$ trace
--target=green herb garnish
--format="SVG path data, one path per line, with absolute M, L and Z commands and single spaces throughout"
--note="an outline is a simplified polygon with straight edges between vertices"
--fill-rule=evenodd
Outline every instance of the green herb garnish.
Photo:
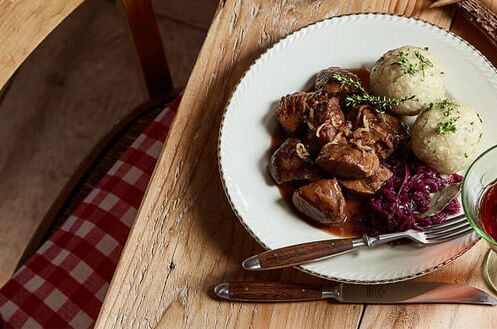
M 425 75 L 425 69 L 429 67 L 433 67 L 433 63 L 431 61 L 418 51 L 417 50 L 413 52 L 419 63 L 410 63 L 408 56 L 410 51 L 399 51 L 396 61 L 390 65 L 398 65 L 402 73 L 401 75 L 394 79 L 394 82 L 403 75 L 407 74 L 409 75 L 413 75 L 420 71 Z M 426 51 L 429 49 L 425 46 L 424 50 Z
M 365 89 L 363 87 L 360 82 L 353 78 L 343 75 L 345 74 L 338 73 L 334 73 L 332 77 L 336 81 L 340 83 L 340 85 L 347 85 L 353 87 L 357 89 L 361 92 L 366 93 Z
M 447 98 L 446 98 L 436 103 L 431 103 L 429 109 L 432 110 L 436 109 L 441 110 L 444 116 L 447 117 L 449 116 L 451 112 L 455 109 L 456 104 L 449 99 Z
M 357 105 L 366 103 L 372 105 L 378 113 L 383 113 L 387 110 L 394 106 L 396 106 L 409 100 L 414 99 L 415 95 L 401 98 L 390 98 L 383 96 L 377 96 L 366 93 L 364 94 L 356 94 L 350 95 L 345 98 L 345 105 L 351 107 L 357 106 Z
M 397 65 L 401 68 L 402 74 L 406 74 L 413 75 L 418 71 L 416 65 L 412 64 L 409 60 L 407 56 L 408 56 L 408 52 L 402 51 L 401 50 L 397 56 L 397 60 L 390 65 Z
M 456 132 L 456 128 L 455 124 L 459 117 L 454 117 L 444 122 L 439 122 L 436 128 L 436 132 L 440 135 L 443 134 L 450 132 L 454 133 Z
M 377 96 L 369 94 L 363 87 L 360 82 L 356 80 L 341 73 L 333 73 L 333 79 L 338 82 L 342 85 L 347 85 L 355 88 L 360 92 L 355 94 L 349 95 L 345 98 L 345 105 L 351 107 L 366 103 L 372 105 L 378 113 L 382 114 L 393 106 L 395 106 L 408 100 L 414 99 L 414 95 L 409 97 L 399 98 L 390 98 L 382 96 Z
M 428 67 L 433 67 L 433 63 L 420 53 L 421 52 L 415 51 L 414 53 L 416 57 L 419 61 L 419 67 L 421 70 L 423 74 L 423 77 L 425 74 L 425 69 Z

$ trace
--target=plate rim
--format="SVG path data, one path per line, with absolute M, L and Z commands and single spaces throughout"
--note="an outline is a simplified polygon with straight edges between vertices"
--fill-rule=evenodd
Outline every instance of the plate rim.
M 234 94 L 251 69 L 261 58 L 278 45 L 301 31 L 307 28 L 322 22 L 352 16 L 370 16 L 399 18 L 426 24 L 432 28 L 450 36 L 471 49 L 484 60 L 497 75 L 497 69 L 480 50 L 464 39 L 451 31 L 443 29 L 435 24 L 420 18 L 396 14 L 380 12 L 358 12 L 356 13 L 347 13 L 321 19 L 305 25 L 289 33 L 274 43 L 262 52 L 254 59 L 243 73 L 238 81 L 231 91 L 223 111 L 219 128 L 217 148 L 217 155 L 218 169 L 224 193 L 229 203 L 232 210 L 244 228 L 256 242 L 266 250 L 273 250 L 263 243 L 249 227 L 240 214 L 234 204 L 228 189 L 223 169 L 221 152 L 221 148 L 224 126 L 228 109 L 232 102 Z M 466 247 L 450 258 L 436 265 L 416 273 L 400 277 L 389 279 L 367 280 L 341 278 L 336 276 L 326 275 L 307 269 L 300 265 L 293 267 L 307 274 L 324 279 L 345 283 L 354 284 L 376 285 L 380 284 L 402 282 L 423 276 L 433 272 L 447 265 L 465 253 L 479 242 L 481 238 L 477 237 Z

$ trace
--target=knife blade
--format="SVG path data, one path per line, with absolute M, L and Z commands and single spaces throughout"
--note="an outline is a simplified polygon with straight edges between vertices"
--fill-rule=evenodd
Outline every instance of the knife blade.
M 473 304 L 488 305 L 497 305 L 497 299 L 482 290 L 473 287 L 451 283 L 414 281 L 382 285 L 353 285 L 340 283 L 333 286 L 325 287 L 295 283 L 291 283 L 260 281 L 233 281 L 219 284 L 214 288 L 214 293 L 220 298 L 233 301 L 268 302 L 308 301 L 312 300 L 333 299 L 339 302 L 349 303 L 396 304 L 441 303 Z

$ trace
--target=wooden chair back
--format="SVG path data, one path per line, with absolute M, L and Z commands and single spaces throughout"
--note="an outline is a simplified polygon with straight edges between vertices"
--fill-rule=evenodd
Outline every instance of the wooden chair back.
M 21 0 L 14 1 L 0 1 L 0 91 L 5 86 L 11 77 L 34 49 L 68 16 L 85 0 L 58 0 L 44 1 L 42 6 L 39 1 Z M 138 61 L 142 74 L 145 87 L 151 98 L 172 90 L 173 85 L 157 23 L 150 0 L 117 0 L 117 4 L 123 9 L 136 51 Z
M 113 127 L 86 157 L 74 174 L 68 181 L 38 226 L 27 246 L 19 262 L 18 267 L 31 255 L 35 252 L 47 237 L 54 222 L 63 218 L 85 197 L 99 177 L 104 175 L 116 159 L 131 143 L 139 130 L 131 126 L 137 121 L 142 128 L 164 103 L 169 101 L 177 95 L 177 90 L 173 90 L 173 84 L 155 14 L 150 0 L 118 0 L 117 5 L 122 10 L 130 32 L 131 40 L 134 45 L 138 67 L 141 72 L 143 85 L 150 98 L 147 102 L 136 107 L 131 113 Z M 0 2 L 0 91 L 29 54 L 66 17 L 84 0 L 56 0 L 45 2 L 43 6 L 36 5 L 36 1 L 18 0 L 14 2 Z M 106 154 L 111 153 L 111 158 Z
M 150 0 L 121 0 L 120 2 L 124 11 L 135 47 L 145 84 L 150 97 L 155 97 L 173 89 L 173 85 L 158 26 Z

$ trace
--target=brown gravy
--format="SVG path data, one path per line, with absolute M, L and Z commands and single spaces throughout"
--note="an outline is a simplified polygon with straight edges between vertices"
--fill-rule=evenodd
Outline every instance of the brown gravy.
M 365 90 L 369 91 L 370 87 L 370 83 L 369 79 L 370 75 L 370 70 L 366 67 L 360 67 L 362 68 L 357 68 L 349 69 L 347 70 L 357 75 L 361 81 L 362 85 L 364 86 Z
M 278 185 L 281 197 L 290 208 L 301 218 L 310 224 L 331 234 L 343 237 L 352 237 L 359 236 L 367 231 L 366 227 L 361 222 L 361 218 L 364 218 L 364 201 L 359 198 L 346 195 L 346 205 L 345 210 L 348 219 L 345 223 L 339 226 L 333 227 L 319 225 L 302 214 L 297 211 L 293 205 L 292 198 L 294 191 L 304 184 L 297 182 L 291 182 Z M 287 139 L 284 131 L 279 125 L 273 134 L 271 146 L 271 154 Z M 358 76 L 366 90 L 369 90 L 369 69 L 362 67 L 363 68 L 348 69 Z

